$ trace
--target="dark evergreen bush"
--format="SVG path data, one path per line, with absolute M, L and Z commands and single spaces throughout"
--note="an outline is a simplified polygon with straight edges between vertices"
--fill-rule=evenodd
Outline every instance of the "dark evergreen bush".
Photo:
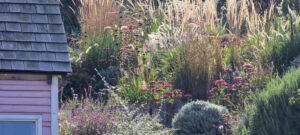
M 225 108 L 205 101 L 196 101 L 189 103 L 182 107 L 180 111 L 176 114 L 172 122 L 172 126 L 174 129 L 174 135 L 220 135 L 222 134 L 218 126 L 223 125 L 222 114 L 227 114 L 228 112 L 229 111 Z
M 297 69 L 291 69 L 291 71 L 286 74 L 283 78 L 278 78 L 270 82 L 267 86 L 265 90 L 252 95 L 253 102 L 254 103 L 246 107 L 246 113 L 249 120 L 249 128 L 241 127 L 239 128 L 244 130 L 242 133 L 240 130 L 240 134 L 261 135 L 300 135 L 300 111 L 298 107 L 294 105 L 289 104 L 289 98 L 292 96 L 289 94 L 296 92 L 300 87 L 300 69 L 296 70 Z M 245 132 L 245 129 L 249 131 Z
M 99 72 L 107 80 L 110 85 L 116 85 L 118 81 L 118 78 L 120 74 L 119 67 L 119 54 L 121 46 L 118 40 L 108 33 L 100 34 L 99 35 L 91 36 L 86 39 L 84 44 L 85 48 L 82 52 L 77 52 L 83 54 L 81 59 L 79 61 L 75 60 L 72 61 L 72 66 L 73 72 L 68 78 L 68 84 L 65 88 L 63 92 L 64 97 L 61 98 L 67 99 L 73 96 L 72 93 L 78 94 L 80 98 L 85 93 L 84 89 L 88 89 L 88 88 L 92 87 L 93 91 L 92 92 L 93 95 L 99 95 L 99 90 L 105 88 L 104 83 L 101 78 L 98 74 Z M 98 72 L 95 70 L 97 68 Z
M 79 14 L 79 0 L 61 0 L 60 6 L 62 17 L 63 22 L 64 22 L 65 29 L 68 34 L 77 33 L 81 32 L 80 31 L 80 21 L 78 17 L 77 17 Z
M 291 8 L 289 9 L 294 10 L 298 13 L 300 13 L 300 0 L 282 0 L 280 7 L 281 6 L 282 13 L 285 15 L 289 13 L 288 7 L 289 8 Z

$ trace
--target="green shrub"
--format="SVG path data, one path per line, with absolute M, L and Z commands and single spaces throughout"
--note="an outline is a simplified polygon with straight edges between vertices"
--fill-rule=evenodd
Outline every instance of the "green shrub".
M 297 89 L 300 88 L 300 69 L 296 70 L 297 69 L 291 69 L 291 71 L 286 74 L 283 78 L 278 78 L 274 80 L 269 83 L 264 91 L 258 92 L 252 96 L 253 104 L 246 106 L 246 113 L 249 119 L 248 134 L 253 135 L 298 135 L 300 132 L 300 109 L 293 105 L 289 104 L 290 92 L 297 92 Z M 244 131 L 242 132 L 245 133 L 245 127 L 240 126 L 240 131 Z
M 77 16 L 78 16 L 79 12 L 79 8 L 78 10 L 79 4 L 79 0 L 61 0 L 60 7 L 61 12 L 62 16 L 62 21 L 63 19 L 65 29 L 68 34 L 79 33 L 81 29 L 80 26 L 80 21 Z
M 67 99 L 71 97 L 73 93 L 79 94 L 79 98 L 84 93 L 84 89 L 91 87 L 96 90 L 93 91 L 96 96 L 100 89 L 104 88 L 104 84 L 100 77 L 97 74 L 96 69 L 104 76 L 105 76 L 111 85 L 116 85 L 118 80 L 117 80 L 120 74 L 119 67 L 119 58 L 118 58 L 121 46 L 118 40 L 114 38 L 112 34 L 106 33 L 105 34 L 90 36 L 85 39 L 80 45 L 80 49 L 75 48 L 73 53 L 79 53 L 78 58 L 72 57 L 72 64 L 73 72 L 68 78 L 69 84 L 65 88 L 63 92 L 63 99 Z
M 172 126 L 174 129 L 174 135 L 217 135 L 221 134 L 221 132 L 218 127 L 224 124 L 224 122 L 222 119 L 222 114 L 226 114 L 228 113 L 227 109 L 221 106 L 220 106 L 203 101 L 196 101 L 189 103 L 182 107 L 182 108 L 175 116 L 172 122 Z
M 136 56 L 135 55 L 136 59 L 135 64 L 129 64 L 133 62 L 129 62 L 126 67 L 131 67 L 129 68 L 123 68 L 123 76 L 119 81 L 118 85 L 120 86 L 120 95 L 122 98 L 127 100 L 130 104 L 137 103 L 141 103 L 147 101 L 147 96 L 140 91 L 141 88 L 143 88 L 147 87 L 148 82 L 158 80 L 156 68 L 152 66 L 151 61 L 152 63 L 150 56 L 143 52 Z
M 278 17 L 274 19 L 274 22 L 270 32 L 268 32 L 268 35 L 260 34 L 255 35 L 254 40 L 252 41 L 257 40 L 252 44 L 264 44 L 260 46 L 258 46 L 259 48 L 260 49 L 255 51 L 259 52 L 259 57 L 261 57 L 261 64 L 265 66 L 266 67 L 273 62 L 275 70 L 279 71 L 281 73 L 284 71 L 287 66 L 289 66 L 291 61 L 296 57 L 299 55 L 300 45 L 299 47 L 300 41 L 300 24 L 295 24 L 294 31 L 294 41 L 290 40 L 292 39 L 290 33 L 290 26 L 289 21 L 282 17 Z

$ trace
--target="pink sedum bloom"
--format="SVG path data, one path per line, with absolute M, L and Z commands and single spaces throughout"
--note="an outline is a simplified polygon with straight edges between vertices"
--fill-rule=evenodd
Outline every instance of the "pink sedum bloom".
M 148 88 L 141 88 L 140 91 L 143 92 L 148 91 Z
M 240 83 L 240 85 L 247 86 L 250 84 L 243 82 L 245 83 Z
M 167 92 L 164 94 L 170 95 L 174 95 L 176 93 L 172 92 Z
M 222 80 L 217 80 L 213 83 L 215 83 L 215 85 L 221 84 L 226 81 Z
M 185 94 L 184 97 L 191 98 L 192 98 L 192 95 L 190 94 Z
M 239 82 L 242 81 L 242 77 L 235 77 L 234 80 Z
M 177 90 L 175 91 L 180 93 L 184 91 L 180 89 L 175 89 Z
M 230 84 L 228 83 L 224 83 L 221 85 L 226 86 L 230 86 Z
M 155 91 L 158 92 L 162 91 L 162 89 L 160 89 L 156 88 Z
M 227 93 L 226 96 L 231 96 L 232 94 L 231 93 Z
M 169 98 L 169 96 L 165 95 L 164 95 L 160 98 L 165 99 Z
M 165 82 L 163 86 L 166 88 L 168 88 L 172 86 L 172 85 L 166 82 Z

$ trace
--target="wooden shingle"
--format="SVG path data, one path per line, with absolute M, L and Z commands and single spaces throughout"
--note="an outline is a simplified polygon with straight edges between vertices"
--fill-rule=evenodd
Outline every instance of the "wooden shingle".
M 64 73 L 72 71 L 68 52 L 67 41 L 59 7 L 59 0 L 0 0 L 0 71 L 16 71 L 49 72 Z

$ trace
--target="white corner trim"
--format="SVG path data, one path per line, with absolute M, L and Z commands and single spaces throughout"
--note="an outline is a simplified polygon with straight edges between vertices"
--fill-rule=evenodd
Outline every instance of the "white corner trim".
M 52 75 L 51 92 L 51 135 L 58 135 L 58 76 L 56 75 Z
M 40 115 L 0 115 L 0 121 L 31 121 L 35 122 L 36 127 L 36 131 L 37 135 L 42 135 L 42 116 Z

